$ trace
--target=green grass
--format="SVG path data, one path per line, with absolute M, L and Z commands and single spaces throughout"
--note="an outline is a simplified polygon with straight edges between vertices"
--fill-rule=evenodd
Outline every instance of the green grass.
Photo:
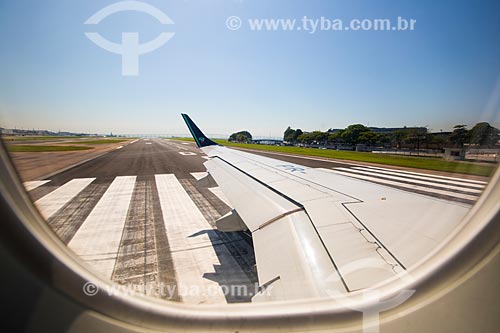
M 492 165 L 482 165 L 466 162 L 462 162 L 446 161 L 442 159 L 413 156 L 399 156 L 380 154 L 376 154 L 364 152 L 326 150 L 321 149 L 296 147 L 233 143 L 226 140 L 213 140 L 216 142 L 226 146 L 243 148 L 274 152 L 320 157 L 361 162 L 365 162 L 388 165 L 447 172 L 467 174 L 483 176 L 489 176 L 495 171 L 496 167 Z M 175 140 L 194 141 L 192 138 L 177 138 Z
M 171 140 L 184 141 L 194 142 L 194 139 L 192 138 L 179 138 L 175 137 L 177 138 L 167 138 L 167 140 Z
M 92 147 L 74 146 L 52 146 L 32 145 L 7 145 L 7 150 L 10 152 L 45 152 L 68 151 L 76 151 L 93 149 Z
M 66 143 L 68 144 L 89 144 L 91 145 L 106 144 L 118 143 L 122 142 L 127 141 L 127 139 L 101 139 L 97 140 L 86 140 L 70 142 Z
M 80 137 L 72 136 L 31 136 L 33 137 L 27 136 L 21 136 L 19 137 L 3 137 L 2 139 L 7 142 L 18 141 L 34 141 L 45 140 L 64 139 L 69 139 L 67 138 L 75 139 Z

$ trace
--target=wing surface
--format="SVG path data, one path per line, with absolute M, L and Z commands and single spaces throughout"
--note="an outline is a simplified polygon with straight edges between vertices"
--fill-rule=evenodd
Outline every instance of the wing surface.
M 315 169 L 217 145 L 199 147 L 211 158 L 204 165 L 222 190 L 243 222 L 241 226 L 252 232 L 259 279 L 262 290 L 253 300 L 283 300 L 312 297 L 325 297 L 370 288 L 405 271 L 409 267 L 416 264 L 437 247 L 456 226 L 468 210 L 467 206 L 340 175 L 325 169 Z

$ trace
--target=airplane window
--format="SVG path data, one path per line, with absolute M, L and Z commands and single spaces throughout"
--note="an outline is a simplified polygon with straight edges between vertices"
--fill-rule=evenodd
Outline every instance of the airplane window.
M 416 281 L 413 271 L 431 264 L 466 226 L 482 201 L 500 160 L 500 45 L 499 4 L 492 1 L 477 3 L 358 1 L 249 2 L 95 1 L 48 1 L 0 3 L 1 52 L 0 135 L 17 179 L 11 179 L 13 187 L 22 184 L 24 192 L 11 202 L 37 209 L 30 221 L 41 221 L 48 239 L 75 261 L 67 267 L 83 267 L 80 294 L 87 299 L 117 295 L 144 300 L 163 307 L 188 306 L 237 308 L 243 305 L 268 309 L 281 302 L 329 302 L 357 311 L 349 297 L 377 297 L 378 289 Z M 417 291 L 405 288 L 380 304 L 375 313 L 404 304 Z

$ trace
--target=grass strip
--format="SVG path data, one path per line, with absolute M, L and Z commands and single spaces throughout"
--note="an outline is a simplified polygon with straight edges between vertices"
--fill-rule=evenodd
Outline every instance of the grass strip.
M 2 137 L 3 141 L 9 142 L 26 141 L 36 141 L 45 140 L 64 139 L 77 139 L 81 137 L 73 136 L 30 136 L 14 136 L 16 137 L 8 136 L 4 136 L 6 137 Z
M 88 144 L 92 145 L 107 144 L 119 143 L 124 142 L 129 140 L 126 139 L 102 139 L 98 140 L 86 140 L 70 142 L 67 142 L 67 144 Z
M 88 150 L 93 149 L 92 147 L 76 146 L 54 146 L 32 145 L 7 145 L 7 150 L 10 152 L 45 152 L 68 151 L 73 151 Z

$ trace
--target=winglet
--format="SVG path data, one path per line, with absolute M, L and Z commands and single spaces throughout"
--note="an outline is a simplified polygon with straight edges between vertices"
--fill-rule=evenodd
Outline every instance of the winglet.
M 181 114 L 196 143 L 199 148 L 200 148 L 208 146 L 219 145 L 205 136 L 203 133 L 196 125 L 187 114 Z

